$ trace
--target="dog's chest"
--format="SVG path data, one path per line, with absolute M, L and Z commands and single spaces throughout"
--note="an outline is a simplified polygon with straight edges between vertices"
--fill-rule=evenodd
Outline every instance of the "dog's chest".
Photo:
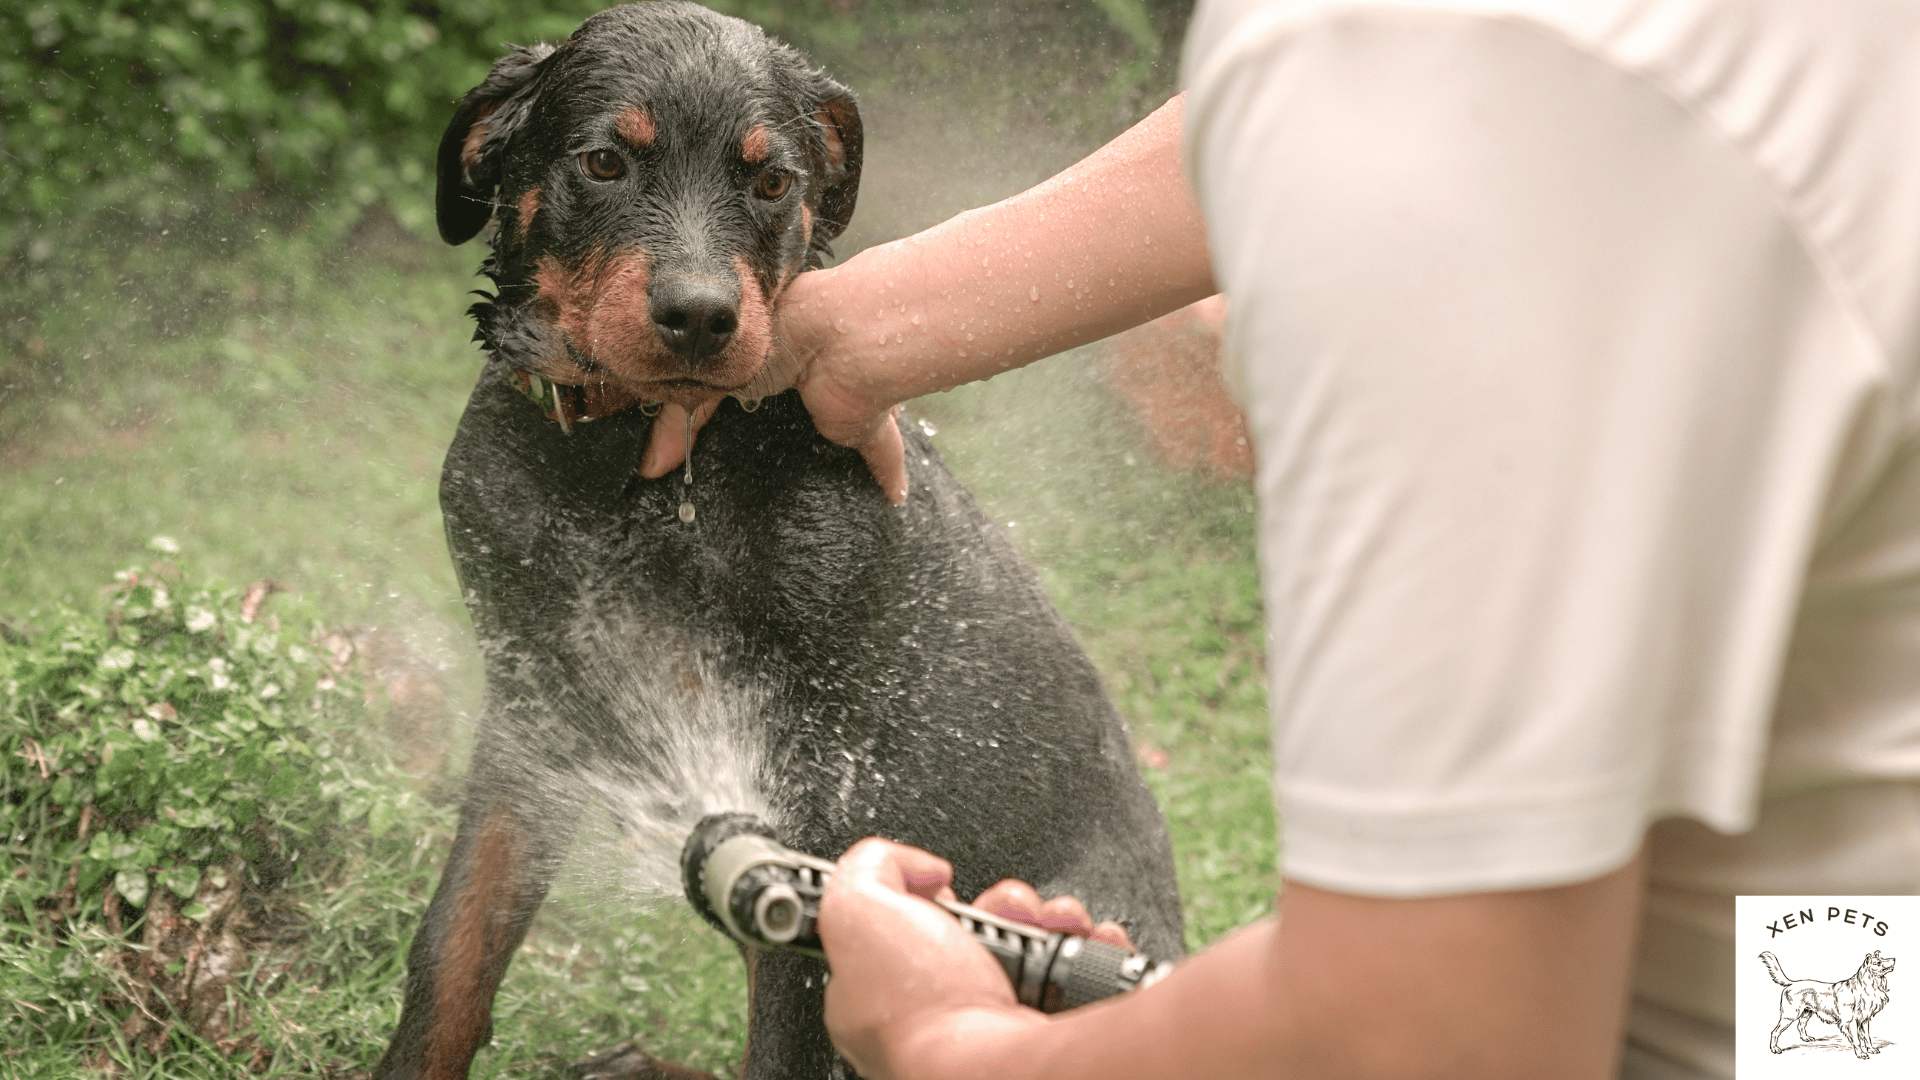
M 649 429 L 644 417 L 615 417 L 563 434 L 508 388 L 482 383 L 448 457 L 441 494 L 449 538 L 476 627 L 500 654 L 543 658 L 568 671 L 623 671 L 661 687 L 741 679 L 777 687 L 786 699 L 825 709 L 853 698 L 887 701 L 929 676 L 929 664 L 981 665 L 995 624 L 1029 616 L 1038 598 L 1003 539 L 986 527 L 929 448 L 918 447 L 917 501 L 899 510 L 886 505 L 857 455 L 820 440 L 792 394 L 770 400 L 752 415 L 728 404 L 699 437 L 691 473 L 646 482 L 633 473 Z

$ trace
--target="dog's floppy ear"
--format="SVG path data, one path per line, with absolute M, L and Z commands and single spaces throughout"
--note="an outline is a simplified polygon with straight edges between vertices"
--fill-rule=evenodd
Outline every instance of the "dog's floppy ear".
M 808 112 L 822 139 L 821 160 L 815 163 L 822 176 L 815 236 L 820 242 L 830 241 L 842 233 L 851 219 L 856 203 L 863 158 L 863 130 L 857 102 L 848 88 L 816 71 L 809 81 L 810 100 Z
M 513 46 L 510 53 L 495 63 L 486 79 L 463 97 L 439 145 L 437 156 L 436 215 L 440 235 L 448 244 L 459 245 L 475 236 L 492 216 L 504 153 L 509 137 L 525 120 L 537 95 L 538 79 L 554 49 L 545 44 L 528 47 Z

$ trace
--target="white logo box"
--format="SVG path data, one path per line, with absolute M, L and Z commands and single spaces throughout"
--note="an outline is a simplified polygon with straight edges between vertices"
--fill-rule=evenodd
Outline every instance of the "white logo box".
M 1739 896 L 1736 900 L 1736 1068 L 1740 1080 L 1920 1077 L 1920 896 L 1808 896 Z M 1789 985 L 1781 986 L 1761 954 L 1770 954 Z

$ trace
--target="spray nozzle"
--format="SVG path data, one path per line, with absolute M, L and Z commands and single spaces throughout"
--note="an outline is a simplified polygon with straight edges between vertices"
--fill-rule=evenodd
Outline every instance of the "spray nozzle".
M 751 814 L 727 813 L 706 816 L 691 833 L 682 852 L 683 881 L 689 901 L 708 921 L 742 944 L 822 955 L 816 924 L 819 903 L 835 864 L 779 845 L 770 826 Z M 1051 1014 L 1148 985 L 1171 971 L 1171 965 L 1109 944 L 1020 924 L 956 902 L 937 901 L 1001 962 L 1020 1002 Z

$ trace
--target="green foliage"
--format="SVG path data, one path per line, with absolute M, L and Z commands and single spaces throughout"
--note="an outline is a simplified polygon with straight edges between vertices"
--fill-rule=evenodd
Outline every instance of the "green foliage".
M 304 209 L 324 200 L 330 215 L 345 218 L 382 199 L 409 225 L 425 223 L 431 155 L 453 100 L 481 79 L 504 42 L 559 38 L 603 3 L 579 0 L 523 5 L 494 0 L 450 0 L 432 5 L 393 0 L 152 0 L 97 3 L 80 0 L 31 0 L 0 13 L 0 129 L 11 168 L 0 174 L 0 197 L 21 216 L 0 222 L 0 250 L 10 250 L 35 225 L 111 212 L 119 230 L 155 229 L 214 210 L 243 208 L 229 200 L 245 193 Z
M 115 234 L 154 233 L 169 226 L 214 225 L 226 214 L 265 211 L 284 220 L 314 213 L 332 230 L 354 221 L 365 207 L 383 201 L 407 228 L 424 233 L 430 221 L 431 156 L 456 99 L 481 80 L 506 43 L 561 39 L 606 0 L 549 0 L 525 5 L 496 0 L 237 0 L 29 0 L 0 8 L 0 142 L 10 167 L 0 173 L 0 251 L 42 263 L 68 235 L 47 234 L 47 226 L 109 218 Z M 818 0 L 782 3 L 719 0 L 712 6 L 830 48 L 860 38 L 856 5 Z M 1100 7 L 1145 54 L 1158 52 L 1160 36 L 1142 0 L 1097 0 Z M 886 26 L 922 4 L 872 3 L 864 19 Z
M 276 865 L 295 858 L 306 840 L 347 818 L 370 815 L 375 835 L 389 827 L 400 805 L 368 799 L 366 779 L 351 774 L 321 734 L 345 692 L 313 648 L 284 641 L 272 628 L 241 621 L 237 595 L 196 588 L 176 596 L 163 578 L 122 572 L 105 620 L 66 613 L 55 631 L 7 649 L 0 691 L 7 722 L 0 743 L 7 762 L 1 820 L 8 832 L 67 841 L 46 851 L 60 870 L 75 868 L 75 901 L 96 906 L 107 883 L 130 904 L 142 907 L 154 883 L 190 899 L 204 869 L 237 854 L 254 865 Z M 21 909 L 42 904 L 65 888 L 62 874 L 17 876 L 4 895 Z
M 408 861 L 416 835 L 444 834 L 443 813 L 420 802 L 366 742 L 362 694 L 312 635 L 284 633 L 269 616 L 256 617 L 236 592 L 185 583 L 176 569 L 161 565 L 118 575 L 104 617 L 61 610 L 39 634 L 13 630 L 0 648 L 0 811 L 13 871 L 0 880 L 1 1041 L 18 1052 L 92 1050 L 103 1060 L 192 1048 L 215 1049 L 254 1066 L 295 1052 L 286 1027 L 252 1023 L 281 1015 L 271 996 L 297 968 L 304 981 L 343 974 L 327 962 L 378 952 L 393 970 L 391 912 L 418 911 L 410 884 L 379 915 L 357 908 L 344 928 L 319 927 L 331 947 L 298 961 L 272 950 L 280 931 L 304 920 L 285 900 L 290 882 L 313 888 L 352 863 Z M 358 1034 L 342 1031 L 332 1050 L 357 1049 Z
M 372 212 L 422 236 L 431 234 L 432 153 L 457 97 L 481 80 L 506 41 L 559 39 L 604 2 L 585 0 L 516 4 L 500 0 L 137 0 L 23 0 L 0 8 L 0 254 L 0 400 L 38 394 L 86 369 L 87 332 L 103 325 L 159 337 L 190 330 L 206 312 L 297 299 L 314 283 L 311 270 Z

